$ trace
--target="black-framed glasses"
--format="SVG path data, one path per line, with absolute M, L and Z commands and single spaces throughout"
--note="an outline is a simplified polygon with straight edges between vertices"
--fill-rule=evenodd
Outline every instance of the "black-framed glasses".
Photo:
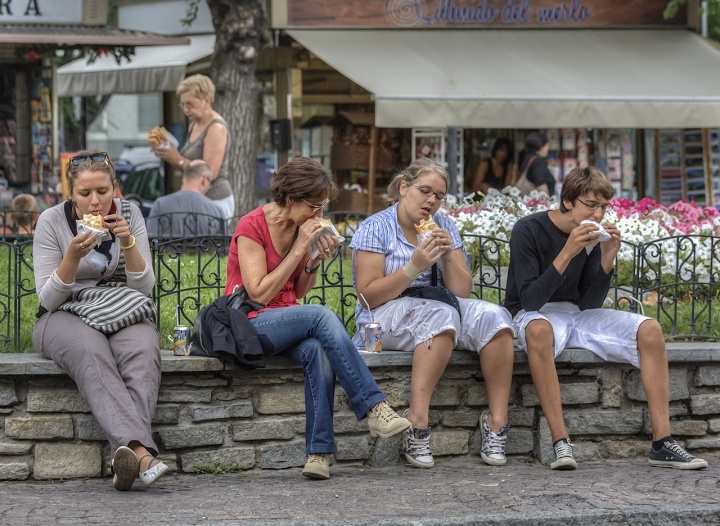
M 608 210 L 612 210 L 613 208 L 611 204 L 607 203 L 603 205 L 597 203 L 589 204 L 585 202 L 579 198 L 577 198 L 577 201 L 581 202 L 584 206 L 588 208 L 589 210 L 594 211 L 599 210 L 597 209 L 602 208 L 603 212 L 606 212 Z
M 313 213 L 317 213 L 316 212 L 321 210 L 325 210 L 328 205 L 331 199 L 327 199 L 324 203 L 320 205 L 316 205 L 309 202 L 302 198 L 301 199 L 302 201 L 308 205 Z
M 71 157 L 69 161 L 70 165 L 75 166 L 79 166 L 84 162 L 89 159 L 94 162 L 104 162 L 107 164 L 109 157 L 108 152 L 94 152 L 96 153 L 78 155 Z
M 413 184 L 413 186 L 421 192 L 424 196 L 428 197 L 433 193 L 438 201 L 443 202 L 447 202 L 447 195 L 443 193 L 435 192 L 430 186 Z

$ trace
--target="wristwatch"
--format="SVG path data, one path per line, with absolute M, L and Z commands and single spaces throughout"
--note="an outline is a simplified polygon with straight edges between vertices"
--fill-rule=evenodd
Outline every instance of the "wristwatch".
M 178 163 L 178 167 L 182 170 L 185 164 L 185 158 L 181 157 L 180 161 Z

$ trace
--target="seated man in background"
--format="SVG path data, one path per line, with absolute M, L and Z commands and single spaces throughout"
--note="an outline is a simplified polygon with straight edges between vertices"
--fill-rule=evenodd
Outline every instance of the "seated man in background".
M 559 209 L 534 213 L 519 220 L 514 227 L 510 239 L 510 258 L 505 306 L 513 315 L 518 345 L 527 352 L 529 367 L 542 410 L 551 432 L 555 457 L 550 469 L 571 470 L 577 466 L 563 416 L 559 381 L 554 360 L 565 348 L 584 348 L 610 362 L 627 363 L 639 368 L 652 425 L 652 441 L 648 461 L 653 466 L 683 469 L 707 469 L 707 462 L 689 454 L 672 438 L 669 417 L 669 373 L 664 334 L 657 320 L 640 314 L 601 308 L 609 290 L 612 273 L 621 243 L 620 231 L 612 224 L 600 224 L 615 191 L 605 174 L 595 167 L 572 169 L 563 181 Z
M 212 173 L 210 166 L 202 160 L 192 160 L 183 174 L 183 182 L 180 190 L 171 194 L 159 198 L 154 202 L 146 222 L 149 237 L 167 239 L 196 236 L 219 235 L 225 233 L 224 211 L 220 206 L 205 195 L 210 187 L 210 180 Z

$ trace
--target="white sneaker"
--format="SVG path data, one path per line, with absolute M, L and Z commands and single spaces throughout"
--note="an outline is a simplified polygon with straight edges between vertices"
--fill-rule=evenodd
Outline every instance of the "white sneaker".
M 498 434 L 494 433 L 489 426 L 488 422 L 489 410 L 487 410 L 482 413 L 480 420 L 481 438 L 482 443 L 481 456 L 482 460 L 487 464 L 492 465 L 505 465 L 507 461 L 505 453 L 505 446 L 508 435 L 509 426 L 505 426 L 500 430 Z
M 413 466 L 421 468 L 432 468 L 434 465 L 434 460 L 429 445 L 430 427 L 423 429 L 416 429 L 411 426 L 404 431 L 403 436 L 403 447 L 405 459 Z M 407 415 L 407 410 L 403 413 L 403 417 Z

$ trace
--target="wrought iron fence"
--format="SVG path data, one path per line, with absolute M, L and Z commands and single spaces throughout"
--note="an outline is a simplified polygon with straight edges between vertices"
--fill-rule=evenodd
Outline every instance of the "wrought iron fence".
M 720 236 L 677 236 L 638 244 L 623 242 L 616 263 L 606 306 L 636 312 L 643 312 L 661 322 L 667 339 L 700 339 L 720 341 Z M 156 284 L 152 295 L 160 313 L 157 322 L 161 335 L 170 335 L 175 323 L 191 326 L 200 307 L 212 301 L 223 293 L 230 236 L 209 236 L 165 241 L 153 240 L 152 250 Z M 0 240 L 0 348 L 7 351 L 32 349 L 31 334 L 37 308 L 32 265 L 32 239 Z M 350 332 L 354 332 L 354 314 L 357 297 L 352 285 L 352 262 L 347 239 L 332 259 L 324 261 L 318 274 L 317 285 L 305 298 L 304 302 L 328 305 L 336 312 Z M 505 294 L 509 245 L 508 240 L 472 235 L 464 236 L 475 285 L 474 296 L 501 303 Z

